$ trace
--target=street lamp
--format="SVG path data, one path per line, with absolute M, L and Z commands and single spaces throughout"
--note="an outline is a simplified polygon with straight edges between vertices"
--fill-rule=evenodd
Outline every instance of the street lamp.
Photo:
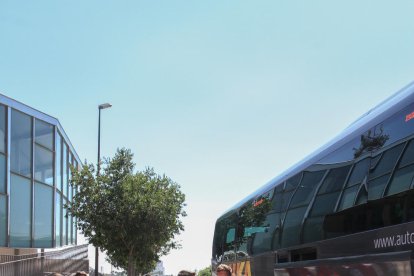
M 98 148 L 97 167 L 97 176 L 99 176 L 100 172 L 100 138 L 101 118 L 101 110 L 103 109 L 110 108 L 112 105 L 108 103 L 105 103 L 98 106 L 99 113 L 98 120 Z M 98 276 L 99 262 L 98 258 L 99 256 L 99 249 L 96 245 L 95 250 L 95 276 Z

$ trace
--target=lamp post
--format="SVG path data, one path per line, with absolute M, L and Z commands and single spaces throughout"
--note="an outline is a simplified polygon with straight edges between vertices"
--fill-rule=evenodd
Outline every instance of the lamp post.
M 108 103 L 105 103 L 98 106 L 99 113 L 98 118 L 98 148 L 97 167 L 97 176 L 99 176 L 100 172 L 100 137 L 101 117 L 101 110 L 103 109 L 110 108 L 112 105 Z M 95 250 L 95 276 L 98 276 L 99 262 L 99 249 L 96 245 Z

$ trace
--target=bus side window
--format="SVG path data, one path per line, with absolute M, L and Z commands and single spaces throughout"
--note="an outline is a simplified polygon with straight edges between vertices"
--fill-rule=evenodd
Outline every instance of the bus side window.
M 230 245 L 234 242 L 235 238 L 235 228 L 230 228 L 232 229 L 228 229 L 226 236 L 226 246 L 229 247 L 230 247 Z
M 326 170 L 322 170 L 324 171 L 304 172 L 302 180 L 298 186 L 295 192 L 292 197 L 289 209 L 286 214 L 285 219 L 283 223 L 283 230 L 281 240 L 281 246 L 286 247 L 296 245 L 300 243 L 300 235 L 303 221 L 306 211 L 311 200 L 314 196 L 316 189 L 325 174 Z
M 225 235 L 226 235 L 223 251 L 223 260 L 224 262 L 233 261 L 235 260 L 235 250 L 234 252 L 235 246 L 235 228 L 231 228 L 229 229 L 228 229 Z
M 391 173 L 397 162 L 400 156 L 405 144 L 404 143 L 396 146 L 384 152 L 377 166 L 371 171 L 369 175 L 368 188 L 368 200 L 373 200 L 381 198 L 391 175 Z
M 411 140 L 404 153 L 400 161 L 387 190 L 386 193 L 387 196 L 399 193 L 407 190 L 412 188 L 412 184 L 414 176 L 414 140 Z
M 340 194 L 340 192 L 344 184 L 350 169 L 350 164 L 345 166 L 341 167 L 330 170 L 327 176 L 324 180 L 318 192 L 309 215 L 305 223 L 303 233 L 304 242 L 310 242 L 320 240 L 322 240 L 324 236 L 323 227 L 323 223 L 324 217 L 328 214 L 333 213 Z
M 256 239 L 260 240 L 263 236 L 263 235 L 269 231 L 270 223 L 267 219 L 267 216 L 272 206 L 270 199 L 272 198 L 273 194 L 273 189 L 272 192 L 267 193 L 261 196 L 254 201 L 248 203 L 240 209 L 239 216 L 238 227 L 236 233 L 236 237 L 238 245 L 237 248 L 237 257 L 242 258 L 254 253 L 254 245 Z
M 347 182 L 346 187 L 342 194 L 341 201 L 339 206 L 339 210 L 343 210 L 349 208 L 353 206 L 357 195 L 358 190 L 360 189 L 360 185 L 363 184 L 364 179 L 366 179 L 370 165 L 370 158 L 366 158 L 359 161 L 353 166 L 351 174 Z
M 213 258 L 218 262 L 230 261 L 235 259 L 235 237 L 237 216 L 234 213 L 217 221 L 215 228 L 214 238 L 213 243 Z

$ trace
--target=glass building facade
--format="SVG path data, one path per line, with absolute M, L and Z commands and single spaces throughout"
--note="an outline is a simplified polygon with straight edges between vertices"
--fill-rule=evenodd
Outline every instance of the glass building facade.
M 70 204 L 73 196 L 76 192 L 70 184 L 70 169 L 80 167 L 80 160 L 58 120 L 32 108 L 0 94 L 0 247 L 23 248 L 52 248 L 77 244 L 76 219 L 68 215 L 65 205 Z

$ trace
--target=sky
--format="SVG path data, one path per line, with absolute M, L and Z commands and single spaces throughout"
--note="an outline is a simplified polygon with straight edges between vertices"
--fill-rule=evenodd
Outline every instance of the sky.
M 255 1 L 236 0 L 214 1 L 155 0 L 149 1 L 68 0 L 60 1 L 42 0 L 36 1 L 0 0 L 0 93 L 29 105 L 59 119 L 81 159 L 96 163 L 98 105 L 109 101 L 114 107 L 102 111 L 101 156 L 113 156 L 117 148 L 126 147 L 132 150 L 137 169 L 141 170 L 148 166 L 176 181 L 186 195 L 185 231 L 177 238 L 183 247 L 162 258 L 167 274 L 175 274 L 182 269 L 202 269 L 210 264 L 212 242 L 215 220 L 229 208 L 270 180 L 327 142 L 362 114 L 414 80 L 414 21 L 412 17 L 414 2 L 410 0 L 390 1 L 267 0 Z

